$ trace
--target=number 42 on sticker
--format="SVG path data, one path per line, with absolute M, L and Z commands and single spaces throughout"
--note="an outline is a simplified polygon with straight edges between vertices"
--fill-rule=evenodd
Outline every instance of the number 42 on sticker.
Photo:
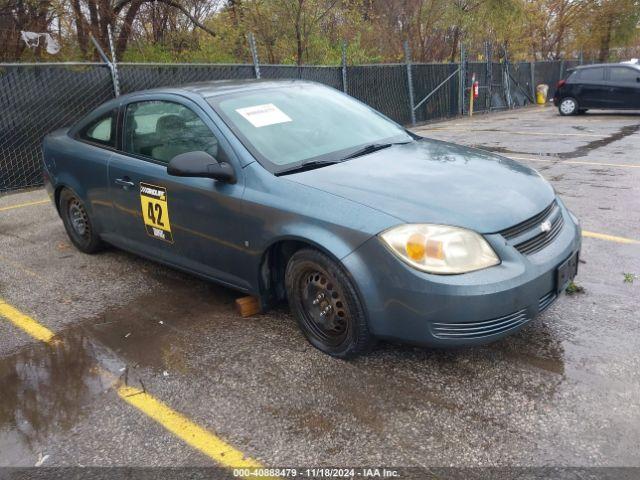
M 152 237 L 171 243 L 173 243 L 169 215 L 167 192 L 165 187 L 140 182 L 140 195 L 142 216 L 147 234 Z

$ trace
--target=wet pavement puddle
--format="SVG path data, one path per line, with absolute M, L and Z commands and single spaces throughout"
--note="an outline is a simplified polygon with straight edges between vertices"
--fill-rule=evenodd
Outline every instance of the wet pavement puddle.
M 622 127 L 616 132 L 603 138 L 588 142 L 582 145 L 575 147 L 572 151 L 552 153 L 544 152 L 536 152 L 535 155 L 545 157 L 549 157 L 561 159 L 572 159 L 584 157 L 596 150 L 607 146 L 617 141 L 622 140 L 640 131 L 640 123 L 633 125 L 627 125 Z M 501 146 L 476 144 L 471 147 L 507 155 L 531 155 L 531 152 L 524 152 L 513 150 L 509 148 Z
M 76 424 L 86 408 L 99 396 L 103 394 L 113 386 L 115 379 L 99 368 L 99 364 L 115 367 L 114 361 L 106 350 L 81 333 L 47 343 L 34 343 L 7 357 L 0 359 L 0 383 L 2 390 L 0 397 L 0 458 L 19 459 L 26 456 L 33 459 L 33 452 L 51 436 L 68 430 Z
M 193 336 L 200 329 L 210 329 L 214 320 L 212 310 L 233 317 L 231 307 L 221 309 L 221 304 L 232 304 L 233 292 L 203 283 L 194 289 L 192 285 L 184 286 L 167 279 L 172 291 L 140 296 L 124 306 L 108 309 L 101 315 L 81 322 L 60 332 L 51 343 L 33 342 L 0 360 L 0 459 L 5 466 L 23 458 L 33 459 L 39 445 L 45 444 L 58 434 L 66 432 L 79 422 L 94 401 L 120 382 L 144 388 L 144 374 L 137 373 L 147 367 L 160 376 L 166 370 L 180 374 L 187 374 L 189 369 L 185 354 L 193 344 Z M 190 340 L 184 333 L 188 328 Z

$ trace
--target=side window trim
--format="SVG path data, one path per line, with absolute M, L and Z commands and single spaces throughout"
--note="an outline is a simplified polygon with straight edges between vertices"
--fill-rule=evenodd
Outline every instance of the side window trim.
M 115 150 L 118 152 L 123 152 L 123 127 L 124 119 L 125 113 L 124 115 L 126 105 L 121 104 L 117 107 L 116 126 L 116 143 Z

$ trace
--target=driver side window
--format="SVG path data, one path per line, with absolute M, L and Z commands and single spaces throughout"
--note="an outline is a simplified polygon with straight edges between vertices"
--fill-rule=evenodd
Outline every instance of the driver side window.
M 159 100 L 132 103 L 128 105 L 126 109 L 124 131 L 124 150 L 128 153 L 145 156 L 166 164 L 175 156 L 184 153 L 194 151 L 205 151 L 220 161 L 225 161 L 223 150 L 218 148 L 218 140 L 208 127 L 204 123 L 192 110 L 185 106 L 174 102 Z

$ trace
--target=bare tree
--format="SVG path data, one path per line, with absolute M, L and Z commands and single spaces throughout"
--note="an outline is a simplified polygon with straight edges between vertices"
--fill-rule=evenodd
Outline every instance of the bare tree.
M 0 0 L 0 59 L 4 61 L 12 61 L 20 58 L 26 46 L 21 37 L 21 31 L 47 32 L 54 16 L 51 0 Z M 42 55 L 42 44 L 35 51 L 36 59 Z
M 76 32 L 80 49 L 86 56 L 89 50 L 88 46 L 89 34 L 92 34 L 105 50 L 109 48 L 108 41 L 108 30 L 109 26 L 118 33 L 115 43 L 116 56 L 121 57 L 127 47 L 134 29 L 134 24 L 144 5 L 152 4 L 152 12 L 157 12 L 157 5 L 161 3 L 165 8 L 164 13 L 160 12 L 160 20 L 153 25 L 155 40 L 164 33 L 170 16 L 167 9 L 177 11 L 185 17 L 194 25 L 215 37 L 215 32 L 206 26 L 202 18 L 202 2 L 191 2 L 196 4 L 196 13 L 190 11 L 186 4 L 187 0 L 118 0 L 115 4 L 110 0 L 71 0 L 75 18 Z

